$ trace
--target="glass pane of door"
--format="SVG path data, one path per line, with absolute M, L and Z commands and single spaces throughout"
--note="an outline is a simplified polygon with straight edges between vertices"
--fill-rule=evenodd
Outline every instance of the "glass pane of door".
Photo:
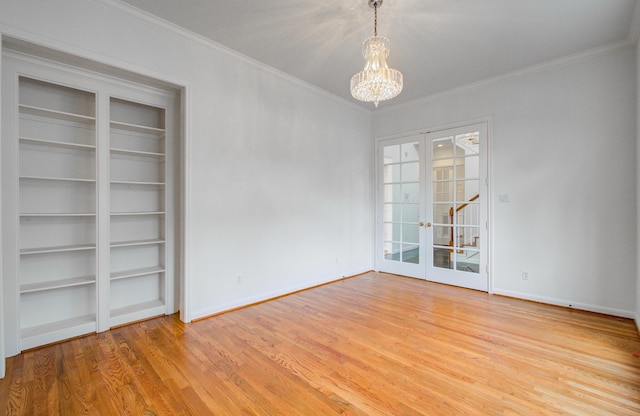
M 385 248 L 384 259 L 409 263 L 418 263 L 419 253 L 419 228 L 418 223 L 419 201 L 419 169 L 418 142 L 410 142 L 411 143 L 396 144 L 384 147 L 384 157 L 383 161 L 384 173 L 383 181 L 384 187 L 383 201 L 384 205 L 384 244 Z
M 480 195 L 479 180 L 480 176 L 479 151 L 479 131 L 435 138 L 432 142 L 432 207 L 434 232 L 432 233 L 433 267 L 476 273 L 479 271 L 479 226 L 480 222 L 479 199 Z
M 424 181 L 421 174 L 421 159 L 420 150 L 425 151 L 419 143 L 425 139 L 420 135 L 391 141 L 381 145 L 380 157 L 381 177 L 380 195 L 382 224 L 380 228 L 382 236 L 380 270 L 417 277 L 422 277 L 424 273 L 424 265 L 420 258 L 424 255 L 423 242 L 423 232 L 421 228 L 421 216 L 424 210 L 422 204 Z

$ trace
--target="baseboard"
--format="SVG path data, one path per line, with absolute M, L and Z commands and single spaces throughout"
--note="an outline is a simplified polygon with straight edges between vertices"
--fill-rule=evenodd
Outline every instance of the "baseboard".
M 632 319 L 634 319 L 640 331 L 639 321 L 636 316 L 635 312 L 621 309 L 604 307 L 596 305 L 582 303 L 569 300 L 533 295 L 526 293 L 504 290 L 495 288 L 492 294 L 500 295 L 543 303 L 575 309 Z
M 307 282 L 303 284 L 287 287 L 253 296 L 243 298 L 208 308 L 203 308 L 192 313 L 192 322 L 208 318 L 217 315 L 272 300 L 316 287 L 353 277 L 372 271 L 371 269 L 364 269 L 347 273 L 341 276 L 336 276 Z

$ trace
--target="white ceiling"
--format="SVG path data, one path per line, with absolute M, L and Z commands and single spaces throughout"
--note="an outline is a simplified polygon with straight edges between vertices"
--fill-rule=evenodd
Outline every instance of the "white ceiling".
M 378 33 L 391 39 L 390 65 L 404 74 L 404 89 L 400 96 L 380 106 L 404 102 L 562 57 L 619 42 L 632 41 L 636 31 L 634 18 L 637 0 L 385 0 L 378 12 Z M 373 33 L 373 11 L 365 0 L 122 0 L 122 1 L 323 89 L 356 102 L 349 94 L 350 77 L 363 68 L 364 60 L 361 54 L 361 42 Z M 361 103 L 369 109 L 374 105 Z

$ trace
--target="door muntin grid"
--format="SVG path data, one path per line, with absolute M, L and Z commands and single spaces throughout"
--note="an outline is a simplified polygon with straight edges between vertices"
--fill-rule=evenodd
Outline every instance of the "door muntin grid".
M 432 140 L 432 201 L 433 223 L 432 239 L 434 267 L 474 273 L 479 273 L 480 257 L 480 154 L 479 149 L 480 131 L 436 138 Z
M 419 237 L 420 233 L 419 219 L 420 215 L 420 179 L 419 142 L 413 142 L 388 145 L 383 147 L 383 254 L 385 260 L 417 264 L 419 263 L 420 245 Z

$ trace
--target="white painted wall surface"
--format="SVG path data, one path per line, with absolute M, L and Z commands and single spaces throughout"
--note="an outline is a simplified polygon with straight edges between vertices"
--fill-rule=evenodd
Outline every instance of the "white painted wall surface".
M 0 378 L 4 378 L 6 371 L 5 349 L 4 324 L 4 291 L 2 282 L 4 281 L 0 277 Z M 0 239 L 0 270 L 3 270 L 3 258 L 2 239 Z M 2 221 L 0 221 L 0 236 L 3 230 Z M 0 219 L 3 219 L 2 213 L 3 209 L 0 206 Z M 0 68 L 2 67 L 2 55 L 0 52 Z M 2 117 L 0 117 L 0 131 L 2 131 Z M 2 106 L 1 104 L 2 100 L 0 100 L 0 115 L 1 113 Z M 0 82 L 0 97 L 2 93 L 2 88 Z M 3 166 L 0 163 L 0 173 Z M 2 40 L 2 36 L 0 32 L 0 41 Z M 2 147 L 0 145 L 0 152 L 2 151 Z M 2 192 L 2 188 L 0 185 L 0 192 Z M 1 78 L 1 68 L 0 70 L 0 80 Z
M 640 330 L 640 232 L 637 231 L 640 230 L 640 43 L 636 43 L 636 54 L 636 122 L 637 139 L 636 144 L 636 199 L 637 203 L 636 228 L 636 301 L 636 310 L 635 321 L 639 332 Z
M 635 56 L 634 48 L 627 47 L 515 74 L 479 85 L 375 112 L 373 132 L 376 138 L 427 128 L 435 128 L 487 117 L 491 118 L 490 145 L 491 168 L 490 197 L 492 223 L 490 236 L 493 246 L 490 260 L 492 289 L 497 293 L 631 317 L 636 315 L 636 163 Z M 499 194 L 508 195 L 510 203 L 498 203 Z M 522 281 L 521 270 L 529 271 L 530 281 Z
M 56 49 L 188 86 L 188 151 L 186 155 L 187 185 L 187 285 L 190 305 L 187 320 L 367 270 L 372 269 L 373 223 L 371 113 L 358 107 L 242 58 L 131 15 L 109 0 L 58 0 L 54 2 L 31 0 L 0 0 L 0 32 Z M 237 276 L 242 276 L 242 283 L 237 285 Z

